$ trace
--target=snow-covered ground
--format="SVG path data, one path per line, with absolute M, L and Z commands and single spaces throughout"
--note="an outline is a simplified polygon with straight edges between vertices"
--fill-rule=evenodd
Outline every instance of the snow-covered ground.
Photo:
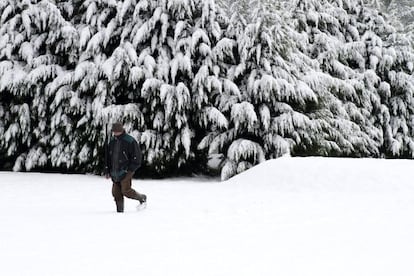
M 111 183 L 106 179 L 94 176 L 0 172 L 0 275 L 124 275 L 181 275 L 202 276 L 279 275 L 352 276 L 385 275 L 414 276 L 414 161 L 398 160 L 302 158 L 282 158 L 267 162 L 225 182 L 201 179 L 134 180 L 133 187 L 149 196 L 148 209 L 139 212 L 135 210 L 135 202 L 126 200 L 126 213 L 117 215 L 111 193 Z

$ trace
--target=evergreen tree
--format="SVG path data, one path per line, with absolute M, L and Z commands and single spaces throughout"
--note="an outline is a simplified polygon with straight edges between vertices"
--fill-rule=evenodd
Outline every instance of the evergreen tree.
M 412 120 L 414 110 L 412 105 L 413 99 L 414 78 L 413 76 L 414 52 L 411 43 L 405 34 L 399 33 L 374 10 L 366 9 L 363 19 L 364 24 L 359 26 L 367 45 L 367 62 L 370 69 L 374 70 L 381 82 L 378 91 L 381 97 L 381 102 L 388 108 L 388 112 L 382 117 L 380 122 L 383 130 L 384 142 L 382 149 L 382 153 L 387 157 L 401 157 L 410 158 L 414 157 L 413 129 L 414 123 Z
M 215 17 L 218 13 L 213 1 L 125 1 L 118 5 L 116 18 L 118 23 L 120 45 L 103 65 L 103 71 L 108 78 L 113 77 L 113 81 L 124 80 L 118 85 L 111 82 L 110 87 L 120 87 L 112 105 L 117 108 L 123 104 L 136 107 L 132 113 L 139 114 L 138 120 L 132 120 L 133 127 L 142 132 L 139 138 L 143 147 L 146 172 L 157 175 L 166 175 L 178 173 L 189 173 L 202 169 L 205 158 L 200 158 L 196 161 L 197 142 L 203 134 L 203 124 L 222 124 L 210 112 L 213 108 L 211 102 L 211 95 L 219 93 L 221 88 L 220 71 L 216 64 L 216 52 L 222 50 L 214 46 L 221 40 L 221 28 Z
M 333 77 L 334 89 L 332 93 L 345 104 L 346 112 L 362 132 L 351 131 L 361 142 L 358 147 L 353 146 L 352 155 L 360 155 L 376 156 L 380 153 L 389 156 L 411 155 L 410 122 L 411 112 L 410 107 L 411 97 L 410 90 L 412 79 L 409 75 L 412 56 L 412 51 L 395 31 L 376 10 L 364 6 L 361 1 L 297 1 L 299 9 L 295 11 L 297 22 L 297 29 L 301 31 L 306 30 L 307 43 L 310 47 L 305 52 L 314 57 L 319 61 L 321 69 Z M 395 80 L 389 77 L 397 76 Z M 348 141 L 355 140 L 347 138 Z
M 299 41 L 301 50 L 307 55 L 316 59 L 323 74 L 319 74 L 320 79 L 316 78 L 312 87 L 319 95 L 320 101 L 325 109 L 321 118 L 324 125 L 324 133 L 328 135 L 332 149 L 327 148 L 323 146 L 324 155 L 378 156 L 380 147 L 382 143 L 382 135 L 378 121 L 386 110 L 385 106 L 381 104 L 380 97 L 377 92 L 380 82 L 374 71 L 366 67 L 366 47 L 358 28 L 361 23 L 360 18 L 365 11 L 361 5 L 354 1 L 313 1 L 301 0 L 295 2 L 293 13 L 295 28 L 302 34 Z
M 413 1 L 407 0 L 383 0 L 380 4 L 380 9 L 388 13 L 391 21 L 397 28 L 405 33 L 409 33 L 412 38 L 413 33 L 414 21 L 414 5 Z
M 69 65 L 74 63 L 76 54 L 74 47 L 76 40 L 76 30 L 62 17 L 60 12 L 55 5 L 47 1 L 6 1 L 0 8 L 1 19 L 0 30 L 0 58 L 2 75 L 1 80 L 1 98 L 3 118 L 0 129 L 0 135 L 6 138 L 1 140 L 1 149 L 5 151 L 7 156 L 15 160 L 13 166 L 15 170 L 24 169 L 28 170 L 38 167 L 52 166 L 49 157 L 51 153 L 49 145 L 52 143 L 51 124 L 52 111 L 50 107 L 53 96 L 48 93 L 47 84 Z
M 219 109 L 228 118 L 229 126 L 225 131 L 219 130 L 211 130 L 199 147 L 207 147 L 210 153 L 221 153 L 224 158 L 222 173 L 222 179 L 226 179 L 251 167 L 267 159 L 278 157 L 289 152 L 297 144 L 304 143 L 309 139 L 311 131 L 316 131 L 316 125 L 305 113 L 306 107 L 316 103 L 315 93 L 303 82 L 298 80 L 295 74 L 296 67 L 289 61 L 291 41 L 289 39 L 287 27 L 276 12 L 276 7 L 271 2 L 259 1 L 240 1 L 228 7 L 235 12 L 229 23 L 226 34 L 232 41 L 233 48 L 228 57 L 232 64 L 227 71 L 227 78 L 224 82 L 225 90 L 219 98 Z M 246 12 L 245 6 L 257 7 L 250 12 Z M 236 12 L 240 10 L 245 12 Z
M 373 6 L 395 12 L 403 1 L 321 0 L 272 1 L 268 0 L 218 1 L 220 7 L 212 0 L 87 0 L 51 1 L 23 0 L 0 2 L 0 143 L 0 157 L 4 161 L 1 167 L 18 170 L 64 169 L 69 171 L 100 172 L 103 166 L 103 148 L 110 134 L 109 125 L 116 121 L 125 121 L 127 130 L 141 143 L 144 153 L 144 172 L 154 176 L 209 172 L 209 159 L 219 157 L 222 180 L 226 179 L 267 159 L 276 158 L 286 153 L 298 155 L 414 157 L 413 126 L 413 80 L 414 54 L 410 37 L 398 32 Z M 410 22 L 409 16 L 404 16 L 404 22 Z

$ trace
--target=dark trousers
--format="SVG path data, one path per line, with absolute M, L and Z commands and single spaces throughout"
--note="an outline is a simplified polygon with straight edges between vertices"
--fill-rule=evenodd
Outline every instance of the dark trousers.
M 137 192 L 133 189 L 131 188 L 132 182 L 132 178 L 133 174 L 132 173 L 128 173 L 120 182 L 113 182 L 112 190 L 112 194 L 116 203 L 117 211 L 118 212 L 123 212 L 124 210 L 124 196 L 128 198 L 137 200 L 141 201 L 142 199 L 142 195 Z

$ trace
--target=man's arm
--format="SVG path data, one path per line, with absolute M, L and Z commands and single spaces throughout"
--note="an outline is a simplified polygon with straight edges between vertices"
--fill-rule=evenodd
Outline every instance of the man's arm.
M 135 172 L 140 166 L 141 168 L 141 163 L 142 155 L 141 150 L 137 142 L 134 140 L 130 145 L 130 160 L 128 168 L 128 171 L 133 172 Z
M 105 143 L 105 170 L 104 168 L 105 175 L 107 175 L 108 176 L 110 172 L 110 168 L 111 160 L 109 152 L 109 143 Z

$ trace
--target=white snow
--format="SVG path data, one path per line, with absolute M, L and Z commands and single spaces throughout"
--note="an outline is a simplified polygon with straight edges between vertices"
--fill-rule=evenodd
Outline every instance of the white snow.
M 240 123 L 246 125 L 248 130 L 252 130 L 256 124 L 258 120 L 257 115 L 255 111 L 254 105 L 249 102 L 245 101 L 244 102 L 238 103 L 233 104 L 231 111 L 231 118 L 234 123 L 236 131 L 240 128 Z
M 297 158 L 285 157 L 263 163 L 225 182 L 203 179 L 133 180 L 133 187 L 149 196 L 148 209 L 136 212 L 133 200 L 126 200 L 126 213 L 115 214 L 110 181 L 98 176 L 0 172 L 0 275 L 20 275 L 194 275 L 201 276 L 224 275 L 265 275 L 366 276 L 413 275 L 412 257 L 414 252 L 414 182 L 412 178 L 414 161 L 400 160 Z

